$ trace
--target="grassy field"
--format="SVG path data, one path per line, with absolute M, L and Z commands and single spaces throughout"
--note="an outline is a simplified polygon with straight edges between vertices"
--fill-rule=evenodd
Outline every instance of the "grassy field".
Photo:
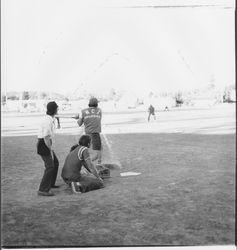
M 55 191 L 56 197 L 37 197 L 37 191 L 44 169 L 42 160 L 36 153 L 36 136 L 2 137 L 2 245 L 10 247 L 91 246 L 124 246 L 221 245 L 235 245 L 235 137 L 234 133 L 222 134 L 167 133 L 129 133 L 111 133 L 106 135 L 114 154 L 121 164 L 122 168 L 111 170 L 111 178 L 105 181 L 106 188 L 79 195 L 73 195 L 70 190 L 63 182 L 60 176 L 62 165 L 70 147 L 75 141 L 75 135 L 60 134 L 55 137 L 55 151 L 59 159 L 60 164 L 57 182 L 61 187 Z M 105 161 L 110 161 L 111 152 L 103 137 Z M 119 173 L 128 171 L 141 172 L 139 176 L 121 177 Z

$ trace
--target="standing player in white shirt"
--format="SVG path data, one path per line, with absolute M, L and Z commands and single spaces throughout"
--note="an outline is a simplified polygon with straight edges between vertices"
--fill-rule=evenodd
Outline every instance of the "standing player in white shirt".
M 56 180 L 57 176 L 59 163 L 57 157 L 55 153 L 52 149 L 52 139 L 54 134 L 55 126 L 54 121 L 55 123 L 55 115 L 57 114 L 58 110 L 58 105 L 53 101 L 54 102 L 49 102 L 47 105 L 47 110 L 46 115 L 43 119 L 40 125 L 40 127 L 38 133 L 37 152 L 41 157 L 44 162 L 45 166 L 45 170 L 39 188 L 38 195 L 45 196 L 52 196 L 55 194 L 49 189 L 53 188 L 55 188 L 59 187 L 55 185 Z

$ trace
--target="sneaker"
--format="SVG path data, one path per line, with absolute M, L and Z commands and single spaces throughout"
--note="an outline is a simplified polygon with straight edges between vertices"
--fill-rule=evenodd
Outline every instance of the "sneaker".
M 73 193 L 81 193 L 82 192 L 82 188 L 80 182 L 73 182 L 72 181 L 71 186 Z
M 38 191 L 38 195 L 41 196 L 54 196 L 55 194 L 50 191 L 46 192 L 42 191 Z

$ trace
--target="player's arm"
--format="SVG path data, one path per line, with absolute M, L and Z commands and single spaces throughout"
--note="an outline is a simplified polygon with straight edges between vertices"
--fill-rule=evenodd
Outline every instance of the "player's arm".
M 76 115 L 71 118 L 77 119 L 75 120 L 78 120 L 80 116 L 79 115 L 79 114 Z
M 86 169 L 90 172 L 101 181 L 103 182 L 103 181 L 99 175 L 96 169 L 91 161 L 90 156 L 88 150 L 84 150 L 83 155 L 84 160 L 84 164 L 83 164 Z
M 52 133 L 52 126 L 51 121 L 50 123 L 47 119 L 47 121 L 44 121 L 42 125 L 42 136 L 44 140 L 44 142 L 49 149 L 51 150 L 52 146 L 52 139 L 51 141 Z
M 83 122 L 83 118 L 79 118 L 77 121 L 78 125 L 81 126 L 82 126 Z
M 78 118 L 77 122 L 79 126 L 82 126 L 84 119 L 84 118 L 82 111 L 80 116 L 78 113 Z
M 59 116 L 55 116 L 55 117 L 57 121 L 58 126 L 57 127 L 59 130 L 61 128 Z
M 43 138 L 44 140 L 44 142 L 49 149 L 50 151 L 50 153 L 53 159 L 52 141 L 52 140 L 50 136 L 51 135 L 48 135 Z
M 51 150 L 52 146 L 52 141 L 50 135 L 48 135 L 43 138 L 45 143 L 47 147 Z
M 52 156 L 53 156 L 52 143 L 52 135 L 53 131 L 51 122 L 48 121 L 43 124 L 43 129 L 42 127 L 43 131 L 42 130 L 43 137 L 42 135 L 45 144 L 49 149 Z

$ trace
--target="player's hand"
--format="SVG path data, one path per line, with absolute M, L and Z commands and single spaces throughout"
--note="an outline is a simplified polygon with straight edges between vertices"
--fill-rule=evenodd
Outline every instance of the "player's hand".
M 73 117 L 73 118 L 77 120 L 79 119 L 79 114 Z
M 103 183 L 104 182 L 102 178 L 100 177 L 97 178 Z

